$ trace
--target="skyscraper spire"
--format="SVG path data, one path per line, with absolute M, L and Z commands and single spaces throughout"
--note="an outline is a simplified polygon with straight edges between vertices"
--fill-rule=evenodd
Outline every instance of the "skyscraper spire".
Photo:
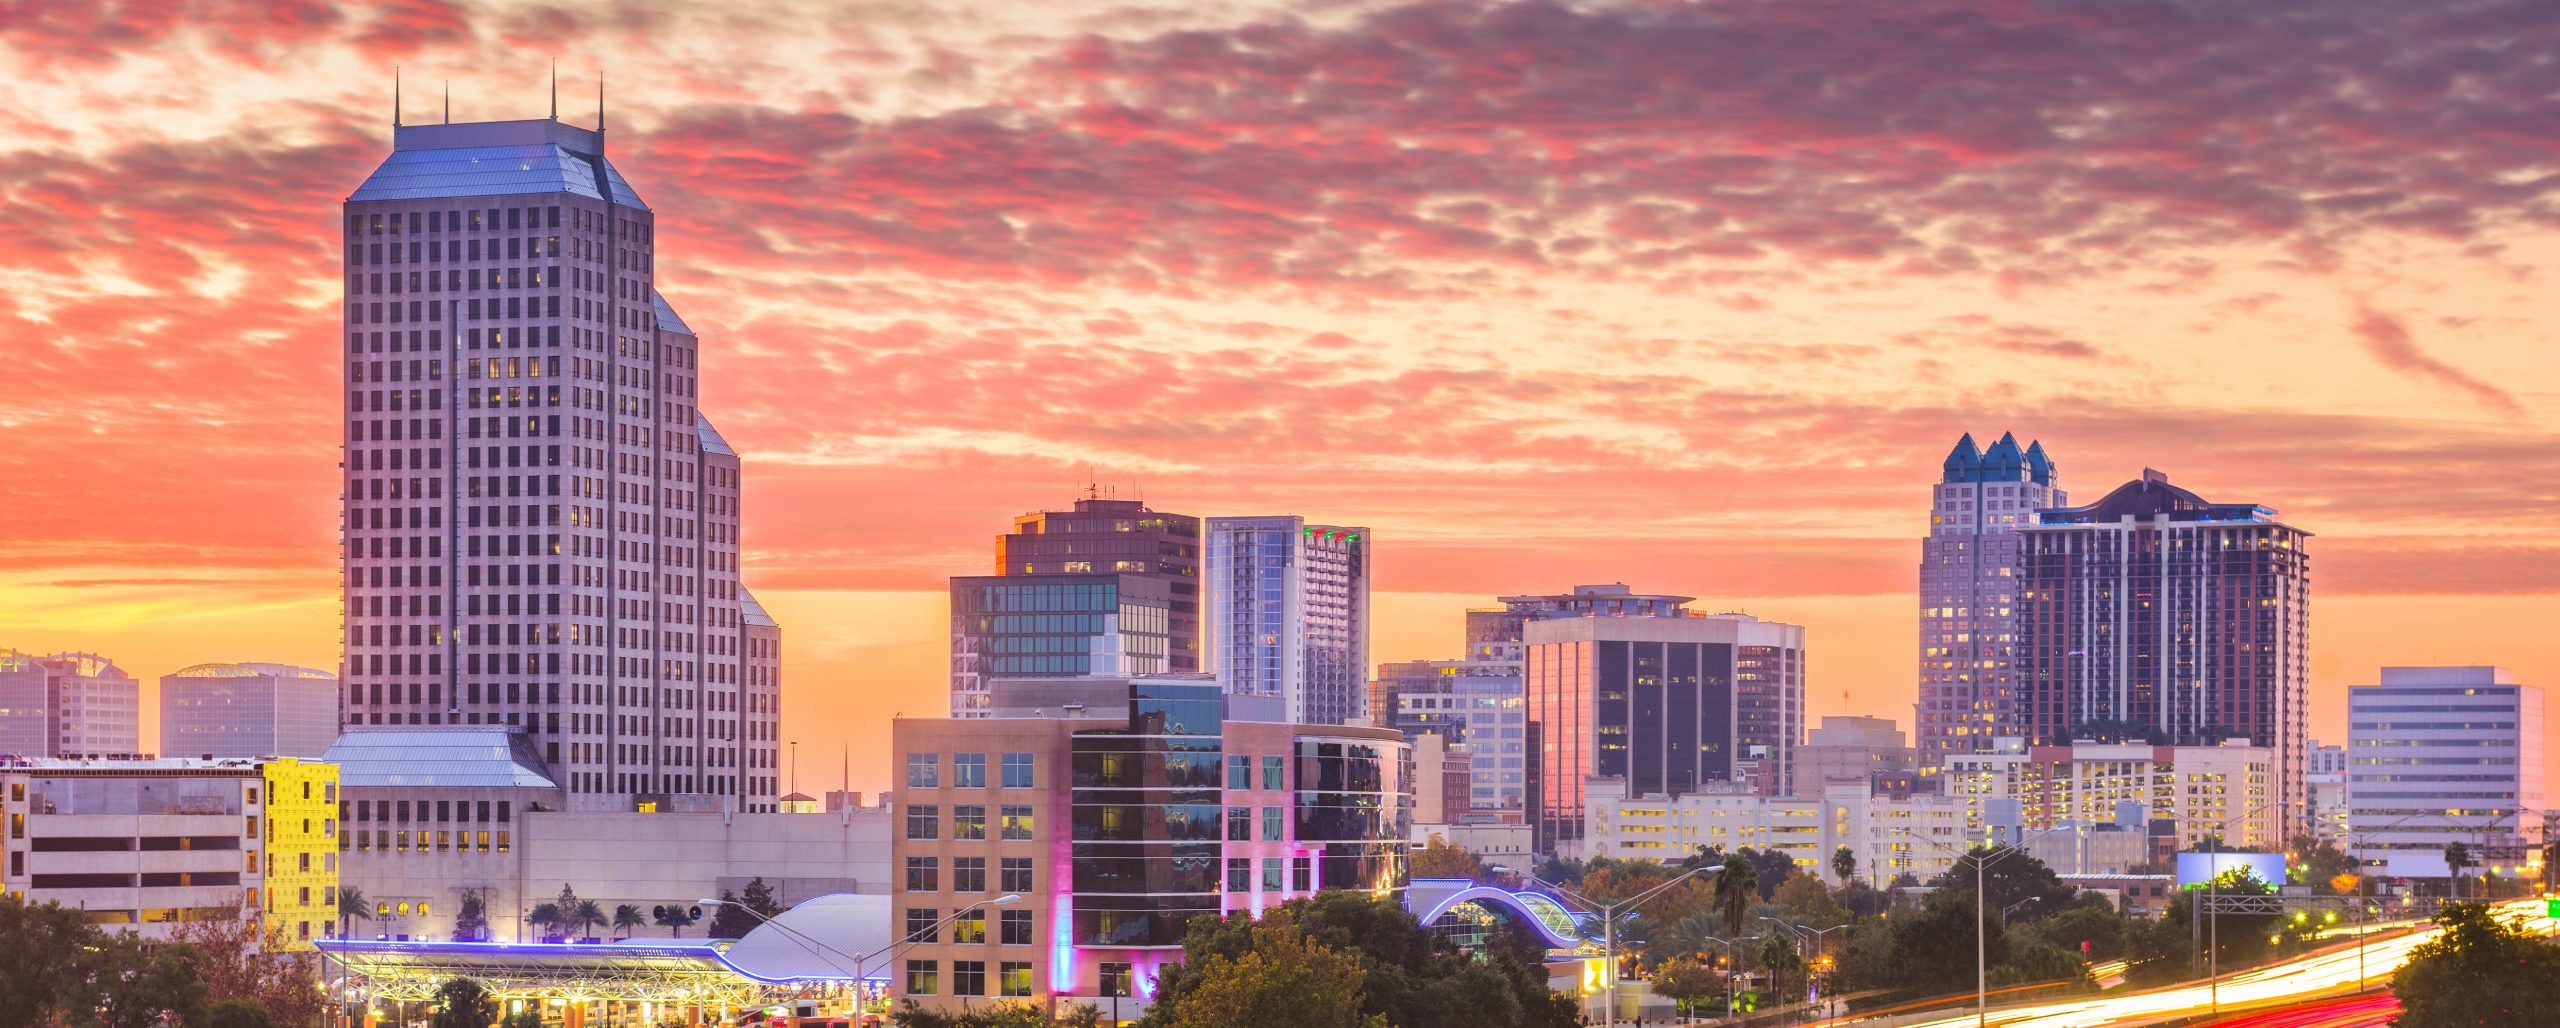
M 605 88 L 604 73 L 599 69 L 598 82 L 598 113 L 597 132 L 599 136 L 599 148 L 601 151 L 601 138 L 605 128 Z
M 400 70 L 399 66 L 395 66 L 395 88 L 393 125 L 395 129 L 401 126 Z
M 550 118 L 555 123 L 558 119 L 558 88 L 557 61 L 555 57 L 551 62 Z
M 443 120 L 444 124 L 450 124 L 450 82 L 448 78 L 443 84 Z

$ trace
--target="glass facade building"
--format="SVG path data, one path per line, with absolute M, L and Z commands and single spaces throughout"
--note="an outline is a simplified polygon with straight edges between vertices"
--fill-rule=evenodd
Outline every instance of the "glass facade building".
M 1428 733 L 1445 737 L 1453 753 L 1465 753 L 1471 761 L 1467 809 L 1443 813 L 1452 822 L 1471 812 L 1514 822 L 1522 816 L 1525 792 L 1527 724 L 1519 659 L 1502 660 L 1443 660 L 1382 663 L 1372 689 L 1372 722 L 1398 728 L 1410 742 Z
M 1201 671 L 1200 608 L 1200 518 L 1150 509 L 1140 501 L 1090 497 L 1077 500 L 1069 511 L 1036 511 L 1016 518 L 1013 531 L 997 538 L 994 575 L 1010 577 L 1110 573 L 1160 579 L 1169 586 L 1168 670 L 1178 674 Z
M 1290 722 L 1335 725 L 1367 712 L 1370 533 L 1366 529 L 1309 524 L 1296 516 L 1209 518 L 1205 533 L 1209 668 L 1231 693 L 1280 698 Z
M 1171 583 L 1158 578 L 1107 573 L 1045 575 L 1034 577 L 963 577 L 950 580 L 952 716 L 974 718 L 990 716 L 988 687 L 992 679 L 1002 677 L 1070 677 L 1090 675 L 1150 675 L 1167 673 L 1173 643 Z
M 1143 947 L 1178 946 L 1192 916 L 1219 913 L 1224 798 L 1221 792 L 1223 697 L 1215 682 L 1140 682 L 1132 684 L 1127 729 L 1078 732 L 1073 741 L 1073 944 L 1080 946 Z
M 176 756 L 217 757 L 289 756 L 319 759 L 337 739 L 340 718 L 337 676 L 315 669 L 260 663 L 256 664 L 199 664 L 162 677 L 160 684 L 161 753 Z

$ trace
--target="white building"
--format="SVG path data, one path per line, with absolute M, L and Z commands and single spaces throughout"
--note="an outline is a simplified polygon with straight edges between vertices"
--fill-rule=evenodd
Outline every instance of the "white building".
M 2311 831 L 2314 839 L 2344 846 L 2349 826 L 2347 756 L 2344 746 L 2322 746 L 2315 740 L 2310 744 L 2307 780 L 2309 791 Z
M 171 756 L 250 757 L 274 755 L 317 758 L 323 755 L 338 736 L 340 714 L 337 676 L 326 671 L 268 663 L 206 663 L 186 668 L 160 679 L 161 752 Z
M 2541 838 L 2545 796 L 2542 692 L 2501 667 L 2383 667 L 2379 684 L 2349 688 L 2348 833 L 2352 854 L 2394 876 L 2437 877 L 2448 873 L 2442 852 L 2450 842 L 2465 842 L 2476 866 L 2511 874 L 2534 861 Z
M 710 355 L 658 288 L 653 213 L 605 156 L 605 134 L 551 120 L 394 127 L 391 153 L 344 201 L 343 680 L 346 726 L 506 726 L 525 732 L 576 810 L 770 810 L 777 792 L 776 696 L 750 684 L 753 604 L 739 581 L 740 461 L 697 405 Z
M 1208 667 L 1230 693 L 1279 697 L 1291 723 L 1336 724 L 1367 714 L 1371 533 L 1365 528 L 1314 525 L 1297 516 L 1209 517 L 1205 533 L 1203 633 L 1209 654 Z
M 88 653 L 60 653 L 41 656 L 0 648 L 0 754 L 28 757 L 140 756 L 140 684 L 106 657 Z
M 1709 847 L 1729 853 L 1742 848 L 1784 851 L 1802 871 L 1840 885 L 1831 863 L 1839 848 L 1846 845 L 1858 859 L 1858 876 L 1888 883 L 1905 873 L 1924 883 L 1947 870 L 1976 837 L 1969 831 L 1967 805 L 1960 798 L 1921 794 L 1902 799 L 1875 795 L 1864 785 L 1834 785 L 1817 799 L 1730 792 L 1698 792 L 1674 798 L 1657 795 L 1626 797 L 1622 779 L 1594 778 L 1585 785 L 1589 829 L 1582 848 L 1586 856 L 1676 862 Z

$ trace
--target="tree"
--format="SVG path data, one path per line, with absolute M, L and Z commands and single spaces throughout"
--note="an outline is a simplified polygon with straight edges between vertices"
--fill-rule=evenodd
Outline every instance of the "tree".
M 1852 917 L 1835 901 L 1831 890 L 1819 878 L 1805 874 L 1795 874 L 1781 884 L 1772 896 L 1773 901 L 1787 909 L 1789 919 L 1798 924 L 1817 929 L 1825 929 L 1848 922 Z
M 434 1003 L 436 1008 L 430 1022 L 433 1028 L 486 1028 L 498 1019 L 498 1006 L 478 984 L 469 978 L 450 978 L 440 986 Z
M 1691 1013 L 1698 1002 L 1713 997 L 1720 997 L 1724 990 L 1724 984 L 1714 970 L 1701 962 L 1683 959 L 1670 962 L 1654 973 L 1650 981 L 1651 990 L 1656 994 L 1673 1000 L 1684 1013 Z
M 223 1000 L 208 1007 L 202 1021 L 204 1028 L 273 1028 L 274 1023 L 268 1016 L 264 1008 L 252 1002 L 241 1000 Z
M 609 918 L 596 900 L 580 900 L 573 912 L 570 912 L 567 918 L 579 931 L 582 936 L 592 937 L 592 929 L 609 923 Z
M 1854 880 L 1858 862 L 1855 852 L 1849 845 L 1840 845 L 1831 858 L 1831 868 L 1844 887 Z
M 2460 878 L 2464 869 L 2472 865 L 2470 849 L 2464 841 L 2457 840 L 2446 843 L 2443 853 L 2444 859 L 2449 871 L 2449 895 L 2458 898 L 2460 894 Z
M 83 964 L 83 954 L 96 945 L 102 933 L 78 911 L 50 902 L 32 905 L 13 895 L 0 895 L 0 969 L 0 1011 L 27 1024 L 47 1024 L 56 1012 L 74 1013 L 91 974 Z
M 489 927 L 486 915 L 486 901 L 481 890 L 471 889 L 464 892 L 458 908 L 452 935 L 454 941 L 486 941 L 489 934 Z
M 204 1020 L 208 988 L 197 965 L 199 957 L 191 947 L 181 944 L 147 945 L 128 933 L 104 933 L 84 955 L 90 971 L 85 987 L 78 992 L 77 1008 L 98 1012 L 89 1022 L 107 1028 L 156 1028 L 164 1024 L 198 1024 Z M 251 1000 L 236 1000 L 246 1005 L 264 1022 L 266 1011 Z
M 1099 1009 L 1091 1005 L 1074 1005 L 1060 1009 L 1060 1016 L 1053 1020 L 1045 1008 L 1033 1003 L 999 1003 L 958 1013 L 942 1013 L 924 1009 L 908 999 L 892 1016 L 892 1022 L 900 1028 L 1098 1028 L 1101 1022 Z
M 2520 922 L 2500 919 L 2489 905 L 2476 903 L 2448 903 L 2434 918 L 2444 931 L 2413 949 L 2409 960 L 2393 976 L 2391 987 L 2401 1003 L 2398 1028 L 2443 1028 L 2489 1026 L 2532 1028 L 2560 1025 L 2560 1007 L 2553 1006 L 2549 998 L 2560 993 L 2560 950 L 2539 939 Z
M 320 980 L 318 955 L 308 950 L 295 951 L 281 926 L 269 925 L 255 907 L 243 907 L 234 917 L 194 919 L 177 922 L 171 929 L 170 939 L 193 949 L 209 997 L 255 1001 L 277 1025 L 305 1025 L 319 1022 L 328 1004 Z
M 349 938 L 353 919 L 373 920 L 375 914 L 371 903 L 360 887 L 347 886 L 341 888 L 338 894 L 337 909 L 340 925 L 339 938 Z
M 2336 880 L 2341 876 L 2355 876 L 2359 869 L 2355 860 L 2331 842 L 2302 835 L 2292 839 L 2293 858 L 2289 863 L 2293 883 L 2327 887 L 2340 893 L 2349 890 L 2336 888 Z
M 1996 911 L 2023 903 L 2010 915 L 2017 921 L 2033 921 L 2061 908 L 2070 901 L 2076 889 L 2062 882 L 2048 865 L 2026 853 L 2004 845 L 1974 848 L 1931 883 L 1941 890 L 1960 889 L 1970 894 L 1976 883 L 1976 863 L 1985 862 L 1980 875 L 1988 909 Z
M 615 909 L 612 916 L 612 926 L 624 938 L 628 938 L 633 930 L 646 924 L 648 920 L 635 904 L 620 904 Z
M 2035 939 L 2075 954 L 2084 954 L 2091 961 L 2112 960 L 2125 953 L 2127 922 L 2100 894 L 2084 893 L 2080 898 L 2060 912 L 2035 924 L 2026 933 Z
M 544 938 L 553 939 L 557 937 L 555 929 L 564 923 L 564 915 L 559 905 L 551 902 L 537 903 L 527 911 L 524 920 L 530 925 L 540 931 Z
M 570 884 L 565 882 L 555 902 L 564 915 L 572 913 L 578 908 L 581 900 Z
M 1716 913 L 1707 912 L 1692 915 L 1666 926 L 1657 934 L 1647 952 L 1649 958 L 1666 965 L 1704 956 L 1719 948 L 1723 926 Z
M 775 897 L 772 888 L 759 876 L 755 876 L 742 891 L 740 899 L 751 911 L 769 918 L 779 915 L 783 908 Z
M 1462 954 L 1445 938 L 1424 928 L 1396 902 L 1353 891 L 1328 891 L 1279 906 L 1314 944 L 1356 958 L 1365 972 L 1366 986 L 1359 991 L 1361 1010 L 1400 1028 L 1550 1028 L 1575 1024 L 1572 1003 L 1547 991 L 1542 946 L 1522 941 L 1521 930 L 1508 927 L 1471 954 Z M 1142 1024 L 1154 1028 L 1177 1025 L 1181 999 L 1191 990 L 1212 958 L 1234 961 L 1260 944 L 1252 921 L 1240 914 L 1229 918 L 1197 917 L 1184 937 L 1182 962 L 1164 968 L 1157 978 L 1157 998 Z
M 654 906 L 652 910 L 652 922 L 660 926 L 669 928 L 674 937 L 682 938 L 682 929 L 698 921 L 700 916 L 684 905 L 676 904 Z
M 1411 854 L 1410 873 L 1413 878 L 1435 878 L 1480 880 L 1485 872 L 1482 864 L 1473 854 L 1463 848 L 1447 844 L 1440 834 L 1434 833 L 1427 840 L 1425 848 Z
M 1715 877 L 1713 887 L 1717 906 L 1723 917 L 1726 937 L 1738 937 L 1742 932 L 1746 910 L 1757 894 L 1757 872 L 1746 859 L 1729 859 Z
M 1737 851 L 1736 855 L 1753 866 L 1756 873 L 1756 885 L 1759 898 L 1763 900 L 1771 899 L 1778 885 L 1797 872 L 1791 856 L 1775 848 L 1757 851 L 1746 847 Z
M 1805 964 L 1800 951 L 1798 938 L 1791 932 L 1776 930 L 1764 936 L 1758 954 L 1759 963 L 1771 973 L 1771 998 L 1782 1003 L 1789 997 L 1802 995 Z M 1789 978 L 1793 979 L 1794 990 L 1790 991 Z
M 1292 913 L 1284 909 L 1267 915 L 1250 928 L 1251 947 L 1239 955 L 1215 954 L 1205 960 L 1174 1007 L 1172 1024 L 1179 1028 L 1381 1028 L 1388 1023 L 1382 1016 L 1362 1012 L 1362 988 L 1368 975 L 1359 958 L 1330 949 L 1301 931 Z
M 723 891 L 720 897 L 722 902 L 713 908 L 712 919 L 705 933 L 711 938 L 741 939 L 759 923 L 734 892 Z

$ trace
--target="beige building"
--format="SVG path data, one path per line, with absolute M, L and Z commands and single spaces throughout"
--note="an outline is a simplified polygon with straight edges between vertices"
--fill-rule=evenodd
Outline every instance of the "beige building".
M 1613 779 L 1593 779 L 1586 786 L 1589 822 L 1587 855 L 1674 862 L 1711 847 L 1728 853 L 1743 848 L 1786 852 L 1800 870 L 1839 885 L 1831 860 L 1842 845 L 1857 857 L 1858 876 L 1889 882 L 1903 873 L 1925 882 L 1946 870 L 1975 837 L 1968 829 L 1969 809 L 1963 800 L 1939 795 L 1879 796 L 1863 785 L 1833 785 L 1819 799 L 1739 793 L 1696 793 L 1674 798 L 1656 796 L 1624 797 L 1622 784 Z
M 1895 722 L 1889 719 L 1858 716 L 1824 716 L 1820 725 L 1810 730 L 1805 743 L 1797 749 L 1794 796 L 1819 798 L 1831 784 L 1870 784 L 1878 774 L 1913 771 L 1916 754 Z
M 140 757 L 140 684 L 106 657 L 87 653 L 30 654 L 0 648 L 0 754 L 28 757 Z

